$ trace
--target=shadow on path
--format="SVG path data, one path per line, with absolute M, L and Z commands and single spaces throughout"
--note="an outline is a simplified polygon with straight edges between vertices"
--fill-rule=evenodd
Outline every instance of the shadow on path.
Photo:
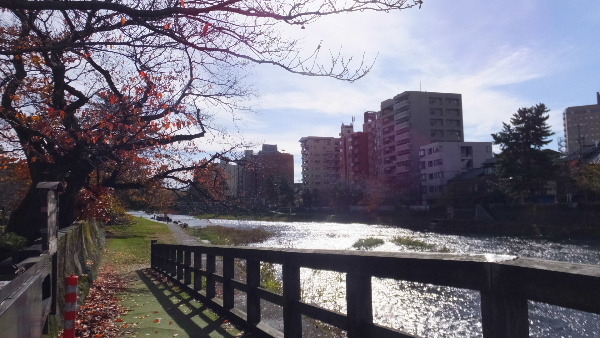
M 196 301 L 180 288 L 167 281 L 167 279 L 156 274 L 150 269 L 137 270 L 136 272 L 140 279 L 146 286 L 162 307 L 178 326 L 190 337 L 241 337 L 235 333 L 233 333 L 235 329 L 224 319 L 221 318 L 201 303 Z

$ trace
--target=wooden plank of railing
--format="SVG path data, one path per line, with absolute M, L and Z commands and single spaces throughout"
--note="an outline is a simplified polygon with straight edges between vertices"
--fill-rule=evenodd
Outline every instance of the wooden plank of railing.
M 260 297 L 257 291 L 257 288 L 260 287 L 260 262 L 253 260 L 247 260 L 246 263 L 246 281 L 248 289 L 246 293 L 247 301 L 247 320 L 250 325 L 257 325 L 261 320 Z
M 600 314 L 600 269 L 596 266 L 564 262 L 548 261 L 525 258 L 521 258 L 499 264 L 499 270 L 506 276 L 510 276 L 510 282 L 514 288 L 518 288 L 526 299 L 593 313 Z
M 600 314 L 600 269 L 594 266 L 526 259 L 490 261 L 483 255 L 461 255 L 426 253 L 408 253 L 354 252 L 318 250 L 282 250 L 213 246 L 194 247 L 194 280 L 200 280 L 200 275 L 207 275 L 206 297 L 212 300 L 215 296 L 214 288 L 216 279 L 223 282 L 225 298 L 229 297 L 234 289 L 246 291 L 248 299 L 247 314 L 239 315 L 234 308 L 231 313 L 246 320 L 260 332 L 266 332 L 260 321 L 260 299 L 284 306 L 284 332 L 287 337 L 300 337 L 302 333 L 301 317 L 305 315 L 347 330 L 349 337 L 416 337 L 406 333 L 372 323 L 371 279 L 375 277 L 435 284 L 481 291 L 482 329 L 485 338 L 506 337 L 528 337 L 528 320 L 527 301 L 531 300 Z M 348 315 L 339 314 L 316 306 L 305 304 L 300 301 L 300 267 L 346 272 Z M 260 261 L 282 264 L 283 272 L 283 296 L 260 288 Z M 232 261 L 236 258 L 246 259 L 247 284 L 234 280 L 231 271 Z M 215 274 L 215 255 L 224 257 L 223 276 Z M 166 274 L 178 264 L 174 256 L 170 256 L 169 265 L 161 268 Z M 201 252 L 207 253 L 207 268 L 202 272 L 199 265 Z M 231 307 L 231 300 L 220 301 L 215 298 L 215 305 Z M 164 247 L 167 253 L 171 252 L 170 247 Z M 152 247 L 161 250 L 161 246 Z M 183 266 L 191 264 L 184 262 Z
M 298 311 L 302 314 L 308 317 L 319 320 L 323 322 L 337 327 L 344 330 L 348 330 L 348 325 L 347 316 L 343 314 L 336 312 L 317 306 L 311 304 L 307 304 L 303 302 L 298 302 Z

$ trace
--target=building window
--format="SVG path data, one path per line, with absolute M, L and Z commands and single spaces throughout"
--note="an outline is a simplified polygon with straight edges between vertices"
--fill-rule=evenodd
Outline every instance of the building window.
M 442 152 L 443 149 L 442 146 L 437 146 L 433 148 L 433 152 L 435 153 Z
M 436 138 L 444 137 L 444 131 L 442 130 L 431 130 L 431 137 Z
M 444 173 L 442 172 L 437 172 L 434 174 L 434 178 L 442 178 L 444 177 Z
M 447 115 L 452 116 L 460 117 L 461 115 L 460 110 L 458 109 L 446 109 Z
M 456 136 L 460 138 L 461 136 L 461 132 L 457 130 L 448 130 L 447 132 L 449 137 L 450 136 Z
M 426 181 L 426 174 L 421 174 L 421 181 Z
M 432 167 L 433 165 L 433 161 L 428 161 L 428 167 Z
M 448 119 L 446 120 L 447 126 L 453 126 L 460 127 L 460 120 Z
M 441 108 L 430 108 L 430 115 L 435 116 L 442 116 L 443 114 L 443 112 Z
M 426 163 L 425 161 L 421 161 L 420 164 L 420 169 L 425 169 L 426 167 Z
M 443 126 L 443 120 L 441 119 L 431 119 L 430 122 L 430 126 Z
M 442 98 L 432 97 L 430 97 L 429 100 L 430 105 L 441 105 L 442 103 Z
M 420 149 L 419 152 L 419 156 L 424 156 L 425 154 L 425 150 L 424 149 Z
M 443 159 L 437 159 L 433 162 L 435 162 L 435 165 L 443 165 Z
M 433 173 L 429 173 L 431 174 L 428 174 L 430 180 L 432 180 L 434 177 Z
M 446 104 L 451 105 L 459 105 L 460 103 L 459 99 L 451 98 L 446 98 L 445 100 Z

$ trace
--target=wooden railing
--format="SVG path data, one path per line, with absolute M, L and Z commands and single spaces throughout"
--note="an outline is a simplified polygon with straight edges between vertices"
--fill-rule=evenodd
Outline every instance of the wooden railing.
M 52 298 L 51 272 L 52 262 L 50 255 L 44 254 L 33 257 L 29 257 L 15 265 L 21 271 L 18 275 L 9 274 L 10 282 L 0 282 L 4 285 L 0 286 L 0 332 L 2 337 L 41 337 L 46 328 L 48 316 L 51 312 Z
M 208 305 L 226 313 L 256 336 L 296 338 L 302 336 L 302 315 L 307 316 L 345 330 L 349 338 L 417 337 L 407 333 L 373 323 L 371 281 L 373 277 L 425 283 L 480 291 L 481 297 L 482 330 L 484 338 L 520 338 L 529 336 L 528 305 L 529 300 L 600 314 L 600 266 L 519 258 L 509 259 L 505 257 L 500 259 L 484 255 L 464 255 L 425 253 L 400 253 L 312 250 L 268 249 L 203 245 L 199 246 L 169 245 L 152 243 L 152 268 L 169 277 Z M 346 274 L 346 291 L 347 315 L 332 311 L 301 301 L 300 268 L 336 271 Z M 276 294 L 260 287 L 260 262 L 282 264 L 283 294 Z M 261 299 L 283 307 L 283 333 L 261 322 Z M 245 261 L 245 282 L 234 279 L 235 258 Z M 246 293 L 246 312 L 234 307 L 234 293 L 236 289 Z M 222 274 L 216 274 L 217 256 L 222 258 Z M 222 284 L 222 297 L 216 298 L 216 283 Z

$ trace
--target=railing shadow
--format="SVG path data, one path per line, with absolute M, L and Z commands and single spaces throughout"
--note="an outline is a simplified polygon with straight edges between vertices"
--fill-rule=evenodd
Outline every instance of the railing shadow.
M 227 323 L 225 319 L 219 317 L 216 319 L 210 317 L 204 312 L 210 308 L 198 302 L 192 296 L 187 295 L 185 291 L 169 282 L 166 278 L 152 271 L 152 269 L 143 269 L 136 272 L 142 282 L 143 282 L 166 312 L 170 315 L 175 323 L 187 333 L 189 337 L 213 337 L 217 334 L 223 337 L 237 337 L 226 330 L 223 325 Z M 184 312 L 182 308 L 187 308 L 191 312 Z M 171 299 L 176 298 L 175 302 Z

